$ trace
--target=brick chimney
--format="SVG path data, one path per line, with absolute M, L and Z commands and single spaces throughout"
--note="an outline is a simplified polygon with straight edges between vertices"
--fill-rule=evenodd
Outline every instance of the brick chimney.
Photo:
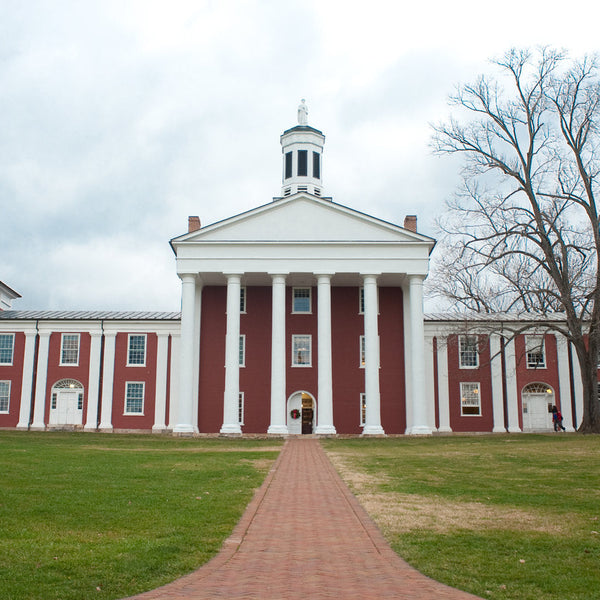
M 195 231 L 200 230 L 201 226 L 201 224 L 199 216 L 189 216 L 188 219 L 188 233 L 194 232 Z
M 417 216 L 415 215 L 406 215 L 404 221 L 404 228 L 408 230 L 416 233 L 417 231 Z

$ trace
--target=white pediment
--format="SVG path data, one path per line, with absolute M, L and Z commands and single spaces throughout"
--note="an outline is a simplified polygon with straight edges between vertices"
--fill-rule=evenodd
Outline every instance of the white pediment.
M 233 242 L 318 242 L 405 242 L 433 244 L 432 239 L 324 199 L 300 194 L 292 197 L 279 200 L 176 238 L 172 243 Z

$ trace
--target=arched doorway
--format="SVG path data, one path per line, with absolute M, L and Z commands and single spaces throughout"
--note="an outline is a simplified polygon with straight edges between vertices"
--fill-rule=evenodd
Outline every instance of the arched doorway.
M 554 392 L 550 385 L 542 383 L 532 383 L 525 386 L 522 391 L 522 403 L 523 431 L 542 431 L 553 429 L 552 418 L 552 407 L 555 403 Z
M 79 425 L 83 424 L 83 407 L 84 389 L 81 383 L 73 379 L 64 379 L 55 383 L 52 388 L 49 421 L 49 425 Z
M 296 391 L 288 398 L 287 407 L 287 426 L 290 434 L 311 434 L 314 432 L 316 417 L 316 401 L 312 395 L 305 391 Z

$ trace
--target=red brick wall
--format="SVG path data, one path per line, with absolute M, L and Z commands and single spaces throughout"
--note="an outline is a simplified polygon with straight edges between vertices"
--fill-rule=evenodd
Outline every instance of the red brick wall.
M 153 333 L 146 333 L 146 366 L 127 366 L 128 356 L 128 340 L 129 332 L 119 332 L 116 337 L 115 346 L 115 365 L 113 385 L 113 404 L 112 423 L 114 429 L 151 429 L 155 420 L 156 370 L 157 346 L 157 336 Z M 124 415 L 125 405 L 126 382 L 144 382 L 144 400 L 143 415 Z M 130 332 L 138 336 L 144 332 Z
M 12 365 L 0 365 L 0 380 L 5 381 L 10 381 L 9 414 L 0 414 L 0 427 L 14 427 L 18 424 L 21 400 L 25 338 L 25 334 L 20 332 L 14 333 L 13 361 Z M 32 373 L 26 376 L 31 377 Z

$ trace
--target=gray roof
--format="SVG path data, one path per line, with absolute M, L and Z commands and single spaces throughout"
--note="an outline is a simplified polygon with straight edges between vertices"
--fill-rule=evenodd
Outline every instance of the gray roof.
M 74 311 L 62 310 L 58 311 L 44 310 L 8 310 L 6 311 L 0 311 L 0 320 L 115 320 L 132 321 L 136 320 L 147 321 L 175 321 L 181 318 L 181 312 L 126 311 Z

